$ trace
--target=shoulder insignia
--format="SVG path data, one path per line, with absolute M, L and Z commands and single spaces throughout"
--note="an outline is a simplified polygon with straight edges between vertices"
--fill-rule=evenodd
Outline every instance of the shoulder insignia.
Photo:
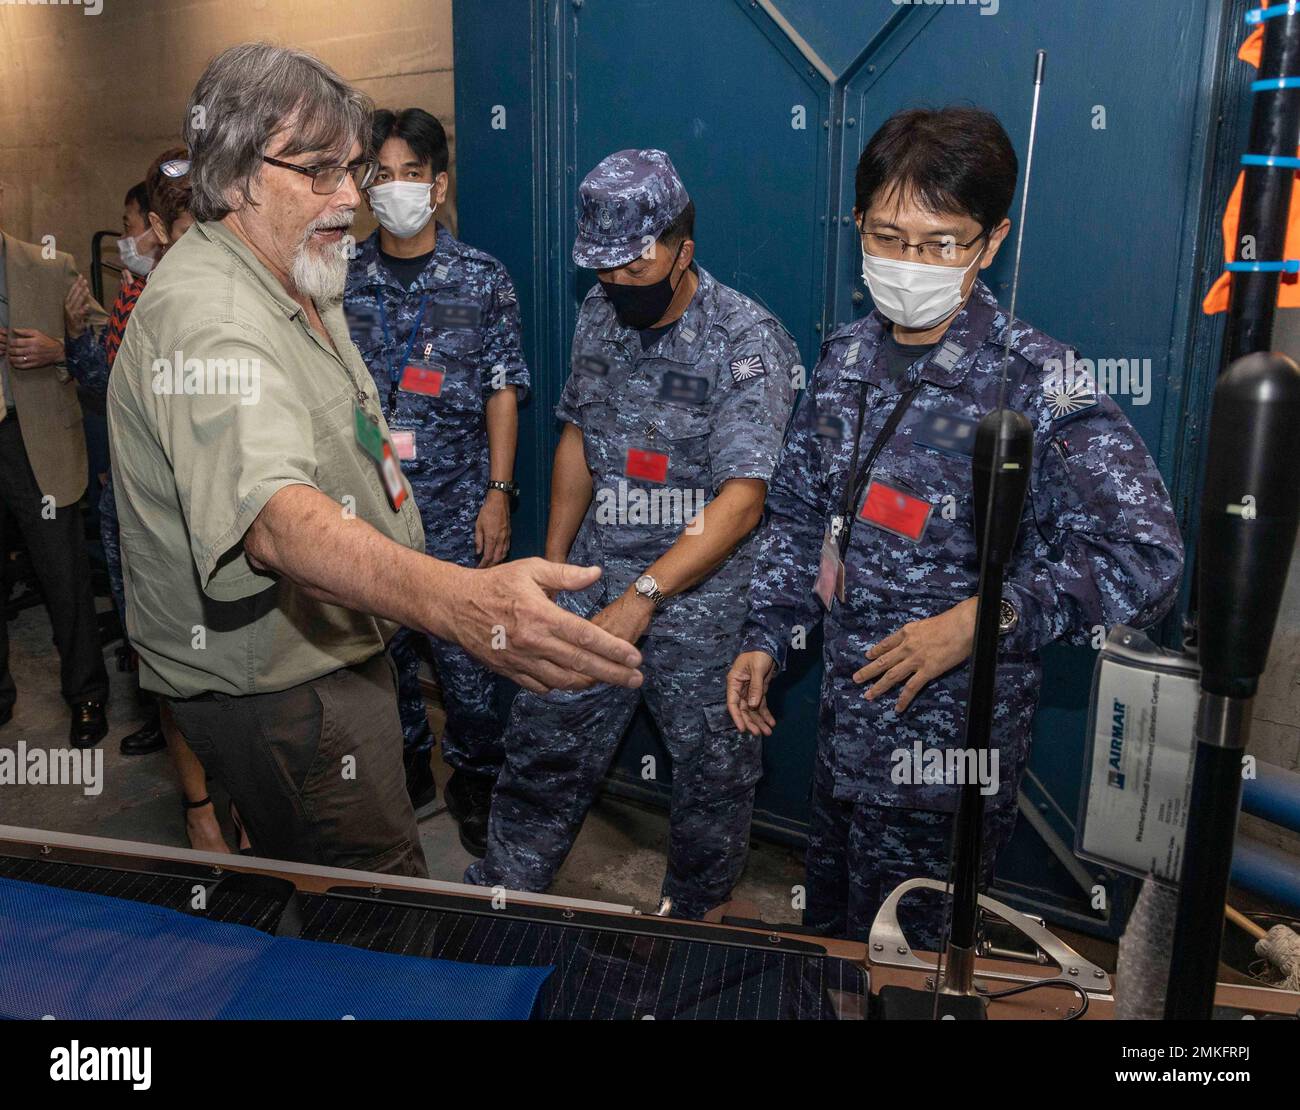
M 948 371 L 952 370 L 960 359 L 966 354 L 965 349 L 959 344 L 952 340 L 946 340 L 931 358 L 932 364 L 943 370 Z
M 1096 387 L 1090 376 L 1084 373 L 1077 372 L 1066 377 L 1056 374 L 1050 376 L 1043 384 L 1044 395 L 1053 420 L 1058 420 L 1075 415 L 1096 405 L 1098 401 Z
M 730 368 L 733 378 L 737 383 L 751 380 L 766 373 L 766 368 L 761 357 L 757 355 L 751 355 L 733 360 L 730 364 Z

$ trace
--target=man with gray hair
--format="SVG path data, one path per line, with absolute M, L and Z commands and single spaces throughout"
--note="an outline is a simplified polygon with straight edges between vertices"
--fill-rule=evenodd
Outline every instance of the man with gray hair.
M 529 559 L 477 571 L 426 557 L 420 518 L 395 456 L 373 380 L 349 338 L 341 306 L 347 270 L 347 232 L 374 167 L 366 158 L 371 104 L 320 61 L 298 50 L 252 43 L 228 49 L 207 66 L 186 109 L 188 167 L 196 226 L 160 262 L 130 321 L 109 388 L 110 441 L 118 494 L 130 640 L 139 651 L 141 685 L 168 698 L 182 732 L 207 768 L 230 790 L 258 855 L 415 876 L 426 873 L 403 771 L 401 727 L 385 641 L 399 624 L 453 641 L 529 690 L 582 689 L 598 681 L 638 687 L 640 655 L 631 645 L 554 605 L 546 594 L 590 586 L 601 571 Z M 256 390 L 226 389 L 206 367 L 246 359 L 259 380 Z

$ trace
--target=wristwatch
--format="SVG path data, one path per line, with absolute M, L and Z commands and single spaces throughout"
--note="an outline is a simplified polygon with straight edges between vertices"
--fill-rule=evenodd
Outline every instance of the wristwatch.
M 490 480 L 487 485 L 488 490 L 499 490 L 506 493 L 509 497 L 517 497 L 519 493 L 519 485 L 513 481 Z
M 666 595 L 661 591 L 655 579 L 646 573 L 637 578 L 634 584 L 634 589 L 638 595 L 650 599 L 656 608 L 666 599 Z
M 999 635 L 1004 636 L 1008 634 L 1016 627 L 1019 618 L 1017 610 L 1011 602 L 1004 598 L 1000 603 Z

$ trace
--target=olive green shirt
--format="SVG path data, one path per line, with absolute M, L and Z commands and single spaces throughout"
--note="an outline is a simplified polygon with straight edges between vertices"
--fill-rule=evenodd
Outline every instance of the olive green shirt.
M 140 656 L 140 686 L 176 698 L 212 692 L 241 695 L 282 690 L 371 657 L 382 649 L 394 625 L 314 598 L 292 582 L 252 568 L 243 549 L 243 536 L 270 497 L 289 484 L 313 486 L 399 544 L 424 551 L 423 529 L 408 483 L 400 512 L 391 509 L 374 460 L 358 444 L 353 412 L 360 396 L 388 442 L 390 438 L 371 376 L 353 344 L 339 302 L 319 310 L 334 348 L 312 330 L 305 313 L 244 243 L 220 222 L 196 224 L 159 262 L 132 314 L 110 378 L 108 407 L 111 459 L 119 518 L 129 637 Z

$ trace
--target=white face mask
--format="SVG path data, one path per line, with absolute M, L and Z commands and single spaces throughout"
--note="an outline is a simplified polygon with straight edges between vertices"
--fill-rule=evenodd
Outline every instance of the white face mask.
M 381 226 L 391 234 L 402 239 L 411 238 L 420 232 L 433 217 L 432 184 L 420 182 L 388 182 L 370 187 L 368 197 L 372 209 Z
M 139 252 L 137 237 L 122 237 L 117 240 L 116 248 L 121 261 L 131 272 L 141 277 L 146 276 L 153 268 L 156 260 L 151 256 Z
M 963 303 L 962 287 L 966 276 L 982 257 L 983 250 L 966 269 L 883 258 L 869 254 L 864 249 L 862 275 L 877 308 L 885 317 L 904 328 L 922 330 L 932 328 L 952 315 Z

